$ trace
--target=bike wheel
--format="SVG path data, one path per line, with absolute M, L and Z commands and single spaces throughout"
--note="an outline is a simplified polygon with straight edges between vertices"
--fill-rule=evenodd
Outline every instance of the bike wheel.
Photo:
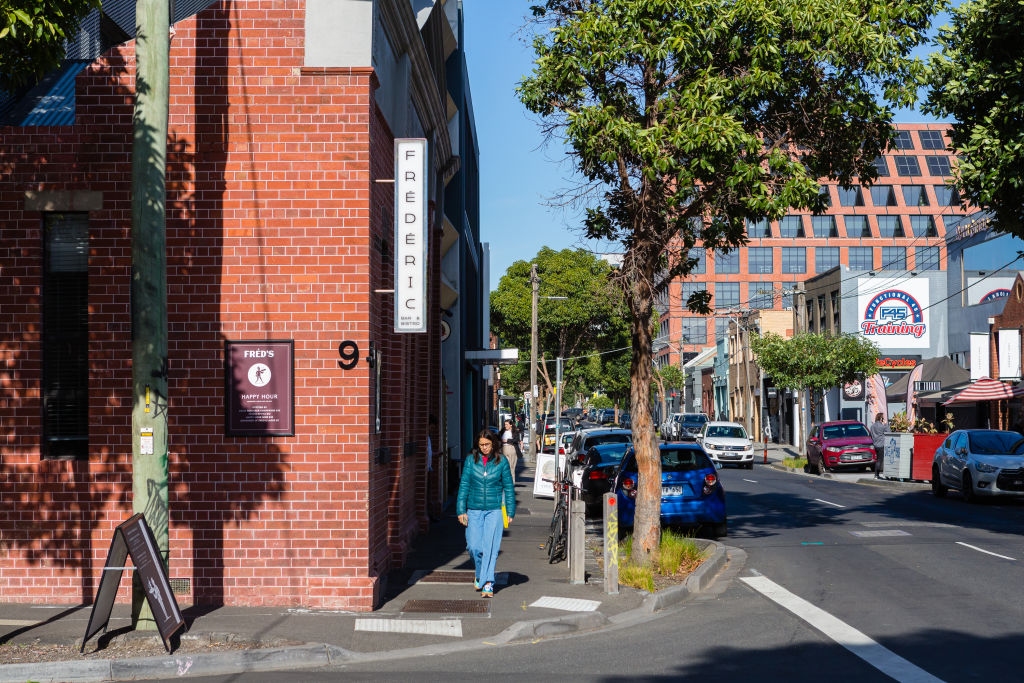
M 555 563 L 561 561 L 565 558 L 567 535 L 567 518 L 565 504 L 559 504 L 556 508 L 552 518 L 551 527 L 547 547 L 548 551 L 549 563 Z

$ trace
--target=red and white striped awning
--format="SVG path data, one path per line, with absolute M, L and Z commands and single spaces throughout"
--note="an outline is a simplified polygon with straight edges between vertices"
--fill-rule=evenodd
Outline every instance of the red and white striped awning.
M 1024 387 L 1014 387 L 1003 382 L 989 378 L 982 378 L 974 382 L 945 402 L 945 405 L 960 403 L 968 403 L 980 401 L 1000 400 L 1024 396 Z

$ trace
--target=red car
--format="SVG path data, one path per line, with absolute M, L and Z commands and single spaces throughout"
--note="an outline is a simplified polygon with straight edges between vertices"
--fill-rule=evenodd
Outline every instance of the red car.
M 868 470 L 874 468 L 876 457 L 871 436 L 864 425 L 856 421 L 830 421 L 814 427 L 807 441 L 807 470 L 820 474 L 824 471 L 832 471 L 840 469 L 857 469 Z

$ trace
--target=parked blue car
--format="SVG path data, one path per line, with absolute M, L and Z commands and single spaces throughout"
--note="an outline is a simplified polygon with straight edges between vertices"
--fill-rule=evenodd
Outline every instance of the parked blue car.
M 714 537 L 725 537 L 727 533 L 727 521 L 725 493 L 714 465 L 704 451 L 697 443 L 682 443 L 660 444 L 662 474 L 661 521 L 663 525 L 672 525 L 708 527 Z M 629 527 L 633 525 L 638 482 L 639 478 L 635 450 L 631 448 L 624 458 L 612 488 L 617 494 L 619 521 L 620 526 Z

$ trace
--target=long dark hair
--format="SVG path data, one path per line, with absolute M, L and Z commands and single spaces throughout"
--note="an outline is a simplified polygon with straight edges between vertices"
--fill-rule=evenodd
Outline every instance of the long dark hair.
M 490 441 L 492 445 L 492 450 L 488 458 L 493 458 L 497 461 L 500 461 L 502 457 L 501 447 L 502 445 L 500 439 L 496 433 L 488 428 L 484 428 L 478 434 L 474 441 L 472 452 L 475 462 L 479 464 L 481 453 L 479 447 L 479 440 L 486 439 Z

